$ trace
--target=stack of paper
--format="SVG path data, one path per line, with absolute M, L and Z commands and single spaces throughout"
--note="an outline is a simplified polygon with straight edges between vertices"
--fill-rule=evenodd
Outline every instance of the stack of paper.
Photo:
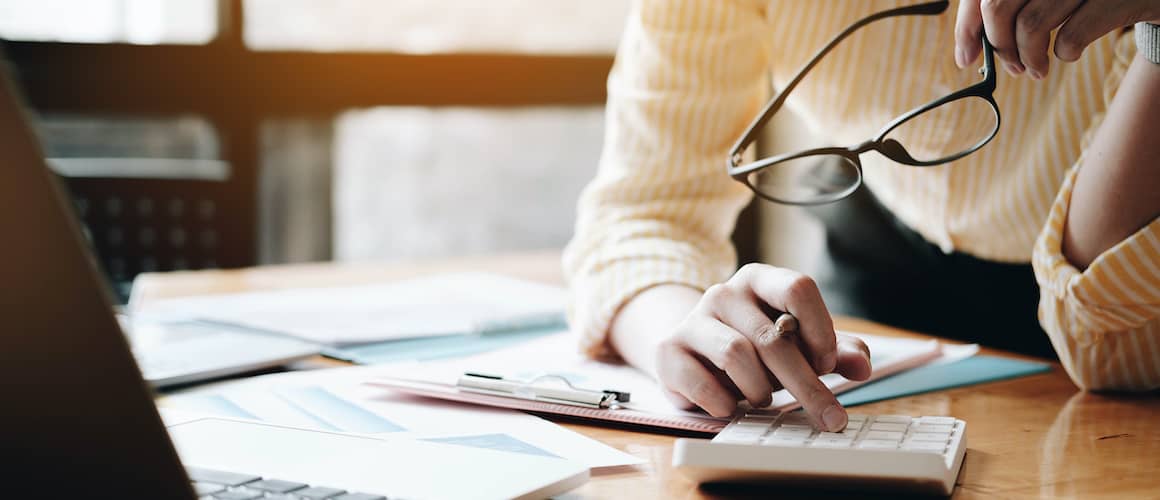
M 565 291 L 561 288 L 484 273 L 437 274 L 418 279 L 367 286 L 312 288 L 188 297 L 149 302 L 146 306 L 131 306 L 131 314 L 165 321 L 194 320 L 283 334 L 332 347 L 360 345 L 396 340 L 455 335 L 487 335 L 564 325 Z
M 539 418 L 515 411 L 419 399 L 402 395 L 388 394 L 361 383 L 377 376 L 374 367 L 353 367 L 269 375 L 208 386 L 161 398 L 157 403 L 169 420 L 208 415 L 226 418 L 258 421 L 295 427 L 374 436 L 391 435 L 475 447 L 562 458 L 598 468 L 640 464 L 645 461 Z

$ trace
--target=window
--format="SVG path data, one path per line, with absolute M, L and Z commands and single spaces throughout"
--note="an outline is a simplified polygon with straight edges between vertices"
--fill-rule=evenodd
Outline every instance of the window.
M 249 46 L 262 50 L 355 51 L 386 51 L 408 53 L 480 52 L 546 54 L 612 54 L 619 39 L 630 2 L 624 0 L 246 0 L 246 41 Z
M 562 247 L 572 235 L 576 204 L 580 191 L 593 175 L 600 152 L 603 129 L 603 109 L 595 106 L 582 108 L 530 107 L 507 109 L 387 107 L 345 113 L 338 121 L 336 132 L 334 258 L 341 260 L 358 260 L 446 256 Z
M 217 33 L 218 0 L 0 0 L 0 37 L 12 40 L 93 43 L 126 42 L 136 44 L 203 44 L 209 42 Z

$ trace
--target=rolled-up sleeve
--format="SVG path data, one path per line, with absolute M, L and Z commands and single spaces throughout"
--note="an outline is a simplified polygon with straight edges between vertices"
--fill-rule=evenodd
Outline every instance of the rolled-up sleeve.
M 743 0 L 642 0 L 634 3 L 608 84 L 605 143 L 597 175 L 580 197 L 575 235 L 564 252 L 564 266 L 571 293 L 569 319 L 573 329 L 581 334 L 584 351 L 594 356 L 610 355 L 606 336 L 612 319 L 626 302 L 645 289 L 662 284 L 681 284 L 700 289 L 727 278 L 736 266 L 736 255 L 729 238 L 738 213 L 751 197 L 746 188 L 730 179 L 724 171 L 728 148 L 759 109 L 768 92 L 767 75 L 768 40 L 764 2 Z
M 1062 236 L 1070 203 L 1072 188 L 1077 170 L 1073 170 L 1066 180 L 1051 210 L 1047 224 L 1035 247 L 1033 264 L 1041 290 L 1039 313 L 1040 322 L 1049 335 L 1063 365 L 1075 383 L 1082 388 L 1094 390 L 1149 390 L 1160 388 L 1160 219 L 1155 220 L 1099 256 L 1083 272 L 1071 265 L 1062 253 Z
M 1081 271 L 1071 264 L 1062 253 L 1062 239 L 1068 216 L 1075 178 L 1083 161 L 1082 157 L 1067 176 L 1050 210 L 1047 222 L 1035 244 L 1032 262 L 1040 289 L 1039 319 L 1070 377 L 1081 388 L 1092 390 L 1125 390 L 1142 391 L 1160 388 L 1160 219 L 1155 220 L 1097 257 L 1087 268 Z M 1117 43 L 1114 61 L 1103 83 L 1104 101 L 1111 102 L 1135 53 L 1133 36 L 1121 36 Z M 1085 140 L 1089 141 L 1103 120 L 1097 118 L 1089 127 Z

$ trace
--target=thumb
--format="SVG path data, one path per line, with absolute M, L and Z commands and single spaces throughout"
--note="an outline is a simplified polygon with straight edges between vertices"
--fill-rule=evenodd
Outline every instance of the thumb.
M 983 28 L 983 22 L 980 5 L 980 0 L 962 0 L 959 4 L 954 32 L 955 38 L 955 63 L 960 68 L 964 68 L 974 62 L 981 52 L 982 42 L 981 36 Z

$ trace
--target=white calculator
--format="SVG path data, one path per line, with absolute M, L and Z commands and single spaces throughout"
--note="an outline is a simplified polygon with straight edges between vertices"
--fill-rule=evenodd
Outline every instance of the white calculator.
M 678 439 L 674 448 L 673 466 L 698 482 L 778 482 L 807 487 L 819 486 L 828 489 L 894 491 L 950 495 L 962 464 L 966 448 L 965 421 L 945 416 L 864 415 L 850 414 L 847 428 L 840 433 L 818 432 L 802 412 L 785 413 L 769 410 L 753 409 L 737 417 L 712 440 L 694 439 Z

